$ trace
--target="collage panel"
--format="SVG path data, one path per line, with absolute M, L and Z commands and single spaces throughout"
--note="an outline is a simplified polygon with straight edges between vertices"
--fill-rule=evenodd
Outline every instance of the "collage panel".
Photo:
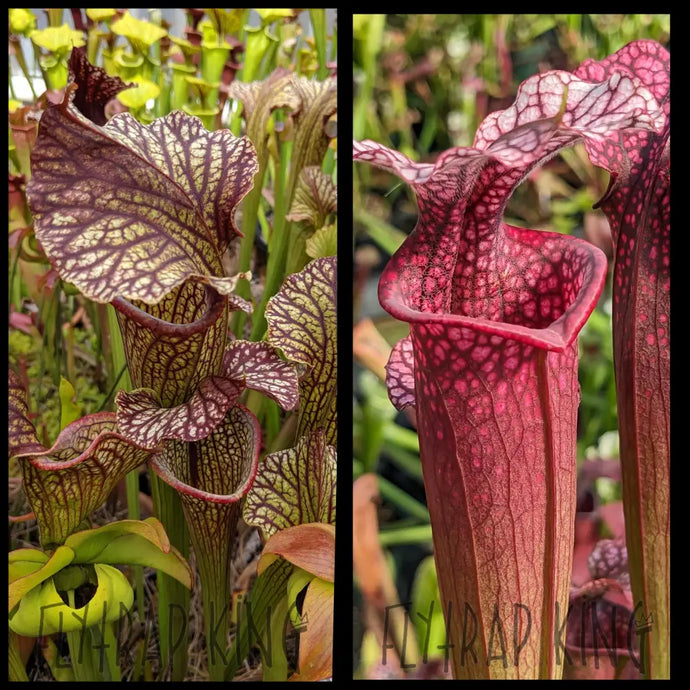
M 354 409 L 353 414 L 353 676 L 357 679 L 667 679 L 670 668 L 670 14 L 541 14 L 537 15 L 355 14 L 353 20 Z
M 9 379 L 8 680 L 29 682 L 326 681 L 333 678 L 333 647 L 337 450 L 337 11 L 333 9 L 199 9 L 9 8 Z

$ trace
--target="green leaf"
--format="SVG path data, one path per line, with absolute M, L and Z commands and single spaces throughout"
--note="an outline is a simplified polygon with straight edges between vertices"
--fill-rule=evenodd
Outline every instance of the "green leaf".
M 21 549 L 19 553 L 10 554 L 9 565 L 9 612 L 13 609 L 27 593 L 71 563 L 74 557 L 73 550 L 65 546 L 60 546 L 55 551 L 43 564 L 37 563 L 35 554 L 25 553 L 34 549 Z M 39 565 L 38 569 L 31 570 L 34 565 Z
M 241 28 L 245 10 L 241 9 L 234 9 L 230 10 L 216 8 L 204 9 L 204 11 L 209 18 L 215 31 L 219 36 L 232 35 L 236 34 Z
M 19 8 L 9 8 L 9 24 L 10 32 L 15 35 L 29 36 L 32 31 L 36 28 L 36 18 L 29 9 Z
M 64 56 L 74 47 L 80 47 L 86 45 L 82 32 L 77 30 L 71 29 L 67 23 L 59 27 L 50 27 L 40 30 L 35 30 L 30 33 L 29 37 L 36 46 L 43 48 L 58 57 Z
M 418 639 L 424 655 L 428 654 L 430 658 L 439 658 L 443 656 L 447 637 L 444 615 L 444 608 L 438 586 L 438 582 L 433 555 L 425 558 L 419 565 L 413 581 L 411 597 L 412 603 L 413 618 Z
M 111 18 L 116 15 L 116 10 L 109 8 L 86 8 L 86 14 L 88 18 L 95 22 L 103 21 Z
M 337 264 L 336 256 L 311 261 L 301 272 L 289 276 L 277 294 L 268 302 L 265 313 L 268 324 L 267 339 L 272 345 L 281 349 L 288 359 L 304 364 L 309 369 L 300 379 L 300 416 L 297 437 L 305 435 L 311 430 L 321 428 L 326 432 L 326 444 L 337 445 L 337 372 L 336 368 L 337 346 L 336 292 Z
M 306 240 L 306 250 L 309 257 L 316 258 L 320 258 L 330 256 L 335 256 L 337 253 L 337 226 L 335 223 L 323 227 L 315 231 L 313 235 Z
M 123 36 L 128 39 L 135 50 L 146 55 L 149 47 L 167 35 L 167 31 L 152 23 L 136 19 L 127 10 L 122 17 L 112 23 L 110 27 L 113 33 Z
M 161 523 L 153 517 L 143 521 L 133 520 L 125 520 L 112 523 L 103 527 L 76 533 L 67 538 L 65 545 L 74 549 L 74 563 L 104 563 L 114 565 L 140 565 L 154 568 L 175 578 L 187 588 L 191 590 L 193 576 L 191 568 L 177 550 L 171 546 Z
M 131 608 L 133 601 L 133 591 L 126 578 L 120 571 L 110 566 L 97 564 L 95 568 L 98 584 L 93 597 L 82 607 L 76 609 L 66 605 L 55 587 L 53 578 L 48 579 L 39 586 L 33 588 L 23 597 L 14 613 L 9 618 L 10 629 L 19 634 L 34 637 L 83 629 L 99 624 L 104 624 L 118 619 Z
M 285 528 L 301 524 L 320 522 L 335 524 L 336 464 L 335 449 L 325 444 L 325 434 L 321 431 L 314 431 L 307 437 L 299 438 L 296 447 L 267 455 L 259 467 L 258 473 L 245 502 L 243 517 L 246 523 L 258 527 L 266 538 Z
M 189 58 L 201 51 L 201 47 L 193 44 L 190 41 L 171 35 L 170 38 L 173 43 L 180 48 L 185 58 Z M 174 69 L 177 65 L 172 63 L 171 66 Z
M 290 9 L 256 9 L 257 14 L 259 15 L 264 26 L 283 19 L 294 19 L 297 11 Z
M 296 627 L 300 626 L 300 616 L 296 607 L 291 605 L 297 601 L 298 594 L 317 576 L 301 568 L 295 567 L 288 581 L 287 589 L 290 615 L 292 623 Z
M 159 85 L 142 77 L 137 78 L 132 78 L 136 85 L 117 94 L 118 100 L 127 107 L 136 110 L 143 108 L 149 100 L 157 98 L 161 91 Z
M 82 410 L 75 402 L 76 395 L 72 384 L 65 378 L 61 376 L 59 388 L 59 393 L 61 405 L 60 426 L 61 430 L 82 416 Z
M 245 59 L 243 67 L 243 72 L 244 80 L 249 82 L 255 79 L 259 75 L 261 63 L 267 55 L 270 56 L 279 42 L 278 37 L 272 34 L 267 28 L 247 26 L 245 28 Z
M 293 221 L 305 221 L 308 226 L 318 229 L 324 226 L 329 215 L 337 211 L 337 194 L 336 187 L 331 177 L 323 172 L 319 166 L 309 166 L 301 170 L 289 213 L 287 219 Z
M 235 637 L 228 654 L 228 663 L 225 674 L 225 681 L 232 680 L 252 647 L 257 641 L 255 635 L 262 639 L 266 632 L 266 625 L 267 613 L 275 626 L 276 621 L 270 617 L 270 612 L 276 609 L 281 599 L 285 597 L 287 584 L 292 570 L 292 565 L 283 559 L 279 559 L 268 566 L 256 579 L 249 595 L 244 603 L 240 605 L 238 612 L 238 625 Z

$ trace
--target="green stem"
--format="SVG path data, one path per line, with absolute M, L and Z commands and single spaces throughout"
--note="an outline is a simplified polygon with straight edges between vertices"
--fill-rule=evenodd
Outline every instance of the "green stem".
M 406 492 L 382 476 L 378 476 L 378 485 L 381 496 L 394 504 L 410 516 L 417 518 L 428 524 L 430 520 L 427 507 L 422 503 L 413 498 Z
M 132 385 L 126 361 L 126 356 L 117 318 L 114 308 L 108 304 L 107 309 L 107 322 L 109 337 L 111 364 L 111 377 L 116 372 L 120 372 L 115 381 L 108 397 L 109 398 L 118 382 L 121 381 L 122 390 L 131 391 Z M 140 520 L 139 489 L 139 470 L 132 470 L 126 477 L 126 489 L 129 519 Z M 143 572 L 143 566 L 134 566 L 132 570 L 134 577 L 138 615 L 142 622 L 145 618 Z
M 337 172 L 335 152 L 333 148 L 329 147 L 326 152 L 322 168 L 325 174 L 335 177 L 333 181 L 337 183 Z
M 35 102 L 38 98 L 32 82 L 31 76 L 27 67 L 21 43 L 18 39 L 15 43 L 13 40 L 15 47 L 15 58 L 21 69 L 29 85 L 34 100 Z
M 66 633 L 69 648 L 71 665 L 73 670 L 76 681 L 92 682 L 97 679 L 94 673 L 93 662 L 91 651 L 90 637 L 83 628 Z M 74 590 L 68 590 L 68 604 L 71 608 L 76 610 Z
M 331 51 L 330 60 L 334 62 L 337 58 L 337 22 L 335 22 L 333 28 L 333 34 L 331 38 Z
M 17 310 L 21 309 L 22 298 L 21 281 L 21 276 L 17 273 L 18 264 L 21 252 L 21 247 L 24 240 L 22 239 L 16 250 L 16 254 L 13 258 L 10 279 L 11 290 L 9 296 L 10 299 L 8 312 L 13 304 Z
M 139 499 L 139 473 L 137 469 L 128 473 L 126 477 L 126 487 L 128 510 L 129 519 L 137 520 L 141 520 L 141 515 Z M 139 619 L 142 623 L 145 619 L 143 572 L 143 566 L 133 566 L 132 571 L 134 576 L 137 608 Z
M 359 140 L 364 139 L 367 132 L 369 116 L 372 111 L 375 101 L 373 97 L 375 78 L 380 73 L 377 62 L 378 55 L 381 49 L 386 15 L 379 14 L 370 16 L 369 18 L 362 62 L 364 69 L 364 79 L 354 105 L 353 118 L 353 131 L 354 139 Z
M 288 611 L 288 606 L 287 595 L 279 600 L 271 613 L 269 630 L 270 660 L 263 659 L 263 681 L 277 681 L 279 682 L 287 680 L 287 660 L 284 645 L 284 628 Z
M 126 372 L 126 366 L 120 370 L 114 382 L 108 392 L 97 411 L 100 412 L 104 410 L 113 396 L 121 380 Z
M 13 631 L 9 631 L 8 680 L 16 682 L 27 682 L 29 681 L 24 664 L 22 662 L 18 646 L 17 635 Z
M 419 454 L 419 438 L 417 432 L 395 424 L 385 426 L 384 434 L 385 440 L 408 451 Z
M 34 54 L 35 63 L 37 64 L 41 73 L 44 84 L 46 89 L 50 89 L 49 83 L 49 79 L 46 71 L 43 67 L 40 60 L 41 53 L 39 49 L 32 43 Z
M 159 571 L 157 575 L 158 593 L 158 612 L 161 658 L 164 668 L 172 666 L 170 680 L 175 681 L 183 681 L 187 668 L 189 627 L 187 623 L 189 615 L 190 592 L 183 585 L 173 578 Z M 155 512 L 165 529 L 171 544 L 177 548 L 186 560 L 189 556 L 189 535 L 180 499 L 176 491 L 161 480 L 154 473 L 150 474 Z
M 285 266 L 288 250 L 288 241 L 290 229 L 290 224 L 286 223 L 285 216 L 287 212 L 285 193 L 286 167 L 289 161 L 287 147 L 285 143 L 281 147 L 281 160 L 274 167 L 274 197 L 275 201 L 274 214 L 274 226 L 270 252 L 268 258 L 265 284 L 261 302 L 253 317 L 251 340 L 255 342 L 262 338 L 267 326 L 264 314 L 268 300 L 277 292 L 285 277 Z
M 266 428 L 265 435 L 265 442 L 268 448 L 273 442 L 280 432 L 280 409 L 276 402 L 272 400 L 266 400 L 265 407 L 265 424 Z
M 428 543 L 432 542 L 432 531 L 430 525 L 422 525 L 420 526 L 413 526 L 385 531 L 379 533 L 379 543 L 384 547 L 396 545 Z
M 268 452 L 272 453 L 289 448 L 294 447 L 298 420 L 299 418 L 298 414 L 290 414 L 282 425 L 279 432 L 275 435 L 270 444 L 267 444 Z
M 13 83 L 11 66 L 8 61 L 8 80 L 10 91 L 11 98 L 14 100 L 18 100 L 16 94 Z
M 402 448 L 391 445 L 387 445 L 385 450 L 386 456 L 390 458 L 402 471 L 421 482 L 423 481 L 423 476 L 419 454 L 412 453 Z
M 104 624 L 94 625 L 89 629 L 91 640 L 92 649 L 94 650 L 94 659 L 97 663 L 98 680 L 106 681 L 121 681 L 121 671 L 119 665 L 119 661 L 118 642 L 114 633 L 112 623 L 102 623 Z
M 239 271 L 250 271 L 254 244 L 258 212 L 261 201 L 266 165 L 261 165 L 254 179 L 254 186 L 245 198 L 242 208 L 242 232 L 244 236 L 241 241 L 239 255 Z M 232 331 L 238 338 L 242 338 L 247 315 L 241 311 L 234 312 L 232 324 Z M 249 285 L 243 281 L 238 284 L 236 292 L 239 296 L 249 299 L 251 295 Z

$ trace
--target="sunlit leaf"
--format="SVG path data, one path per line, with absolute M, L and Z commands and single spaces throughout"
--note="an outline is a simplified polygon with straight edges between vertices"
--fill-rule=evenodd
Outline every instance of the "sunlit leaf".
M 36 236 L 63 279 L 75 284 L 88 298 L 106 303 L 118 296 L 152 305 L 189 278 L 208 283 L 225 294 L 233 291 L 235 282 L 224 277 L 220 257 L 237 231 L 232 220 L 237 205 L 250 188 L 257 163 L 252 144 L 246 139 L 235 138 L 227 129 L 209 133 L 199 120 L 177 111 L 144 127 L 126 112 L 114 117 L 102 128 L 92 124 L 70 104 L 66 101 L 43 112 L 32 163 L 34 175 L 27 191 L 35 222 Z
M 44 29 L 32 31 L 29 35 L 33 43 L 37 46 L 45 49 L 57 56 L 64 56 L 74 47 L 85 46 L 85 41 L 82 32 L 72 29 L 66 23 L 59 27 L 48 27 Z
M 88 18 L 95 22 L 103 21 L 111 18 L 116 15 L 116 11 L 114 9 L 106 8 L 86 8 L 86 14 Z
M 317 229 L 324 226 L 329 215 L 337 211 L 337 193 L 336 188 L 331 177 L 323 172 L 319 166 L 308 166 L 301 171 L 295 191 L 290 212 L 286 219 L 294 221 L 305 221 L 310 226 Z
M 143 108 L 149 100 L 157 98 L 160 94 L 160 85 L 141 77 L 132 79 L 136 85 L 117 94 L 118 100 L 124 105 L 131 109 L 136 110 Z
M 326 446 L 324 433 L 318 430 L 305 437 L 299 438 L 296 447 L 269 454 L 260 465 L 258 473 L 246 500 L 243 515 L 246 523 L 260 528 L 265 538 L 287 527 L 314 522 L 335 523 L 336 487 L 336 464 L 335 449 L 331 446 Z
M 307 255 L 312 258 L 320 258 L 337 255 L 337 225 L 334 223 L 316 230 L 312 236 L 306 240 L 306 247 Z
M 287 596 L 290 607 L 289 609 L 291 622 L 295 626 L 300 626 L 300 616 L 296 606 L 292 603 L 296 603 L 300 594 L 316 576 L 312 573 L 308 572 L 302 568 L 294 567 L 287 584 Z
M 32 10 L 21 8 L 9 8 L 9 26 L 11 34 L 27 36 L 36 28 L 36 18 L 31 11 Z
M 196 54 L 200 53 L 202 47 L 192 44 L 190 41 L 171 35 L 170 38 L 173 43 L 180 48 L 185 58 L 189 58 Z M 176 67 L 173 63 L 172 68 Z
M 274 533 L 265 544 L 256 572 L 260 574 L 277 558 L 282 558 L 322 579 L 332 583 L 335 576 L 335 525 L 320 523 L 308 523 L 286 528 Z
M 234 340 L 228 347 L 224 360 L 223 370 L 225 376 L 244 383 L 247 388 L 258 391 L 274 400 L 285 410 L 290 410 L 296 407 L 298 403 L 298 380 L 294 365 L 281 359 L 273 346 L 265 342 L 254 343 L 241 340 Z
M 278 37 L 271 33 L 268 27 L 245 26 L 244 33 L 244 39 L 246 44 L 243 71 L 244 77 L 246 81 L 250 81 L 254 80 L 258 73 L 262 62 L 266 57 L 271 55 L 272 51 L 276 48 L 279 43 Z
M 256 13 L 260 16 L 261 20 L 264 25 L 283 19 L 291 19 L 296 17 L 296 11 L 291 9 L 255 9 Z
M 65 546 L 69 546 L 74 552 L 73 563 L 102 563 L 114 565 L 139 565 L 154 568 L 176 579 L 188 588 L 192 586 L 193 575 L 190 567 L 175 548 L 171 546 L 160 522 L 153 517 L 144 521 L 134 520 L 125 520 L 111 523 L 102 527 L 75 533 L 66 539 Z
M 332 676 L 334 617 L 334 584 L 317 578 L 310 583 L 306 593 L 302 607 L 303 615 L 306 624 L 300 634 L 298 673 L 291 677 L 290 681 L 320 681 L 325 680 Z
M 74 553 L 72 549 L 65 546 L 59 546 L 48 558 L 46 554 L 44 563 L 37 563 L 38 558 L 33 554 L 25 553 L 30 549 L 22 549 L 10 555 L 9 572 L 9 608 L 10 612 L 29 591 L 51 577 L 73 561 Z M 22 570 L 27 569 L 25 564 L 39 565 L 37 569 L 31 568 L 31 572 L 21 575 Z M 24 561 L 20 558 L 29 559 Z
M 234 9 L 230 10 L 217 8 L 205 8 L 204 11 L 209 18 L 217 34 L 222 37 L 235 34 L 241 29 L 245 10 L 241 9 Z
M 149 47 L 167 35 L 167 31 L 153 23 L 136 19 L 126 10 L 124 15 L 112 23 L 110 28 L 113 33 L 123 36 L 129 40 L 133 47 L 140 52 L 145 53 Z
M 53 578 L 47 580 L 27 593 L 22 599 L 16 611 L 10 616 L 9 625 L 12 630 L 20 634 L 32 637 L 37 637 L 76 630 L 82 630 L 97 624 L 104 624 L 117 620 L 129 610 L 133 603 L 133 591 L 126 578 L 120 571 L 108 565 L 96 564 L 94 567 L 97 579 L 96 591 L 88 603 L 78 609 L 67 606 L 57 590 Z
M 320 428 L 326 430 L 326 444 L 335 445 L 337 437 L 336 410 L 337 397 L 336 342 L 337 331 L 336 308 L 336 256 L 311 261 L 301 272 L 288 277 L 279 291 L 268 303 L 265 314 L 268 324 L 267 339 L 273 345 L 281 349 L 288 359 L 306 365 L 309 369 L 300 379 L 300 417 L 297 437 L 307 434 L 309 430 Z

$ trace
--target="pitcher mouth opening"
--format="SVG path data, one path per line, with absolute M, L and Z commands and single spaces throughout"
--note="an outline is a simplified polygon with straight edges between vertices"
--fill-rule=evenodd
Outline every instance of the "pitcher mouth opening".
M 112 306 L 126 317 L 141 326 L 164 336 L 170 336 L 187 337 L 208 330 L 221 316 L 228 303 L 228 298 L 222 295 L 209 285 L 204 285 L 205 295 L 205 311 L 201 317 L 187 323 L 175 323 L 161 319 L 147 312 L 132 302 L 122 297 L 117 297 L 111 302 Z
M 575 237 L 567 237 L 567 245 L 563 246 L 564 238 L 561 234 L 505 226 L 506 233 L 515 244 L 516 250 L 527 249 L 537 236 L 541 243 L 552 238 L 560 244 L 548 250 L 552 254 L 537 252 L 540 262 L 537 269 L 548 268 L 555 285 L 543 291 L 528 285 L 515 286 L 506 281 L 495 289 L 502 297 L 514 294 L 512 309 L 505 305 L 497 309 L 495 295 L 488 293 L 486 287 L 477 289 L 478 295 L 474 300 L 470 296 L 462 300 L 445 300 L 452 308 L 426 312 L 417 306 L 423 301 L 421 285 L 424 277 L 415 276 L 405 279 L 405 267 L 409 265 L 410 252 L 414 252 L 411 237 L 385 267 L 379 283 L 378 296 L 382 307 L 394 317 L 413 326 L 462 327 L 523 342 L 549 351 L 562 352 L 572 343 L 588 318 L 592 306 L 596 304 L 604 288 L 607 262 L 605 254 L 592 245 Z M 567 249 L 572 249 L 577 265 L 573 267 L 566 261 L 567 277 L 558 276 L 558 265 Z M 526 278 L 506 261 L 507 270 L 524 283 Z M 480 306 L 475 314 L 468 313 L 472 307 Z M 449 279 L 447 290 L 453 289 L 453 282 Z M 463 301 L 470 305 L 463 314 Z M 524 301 L 515 297 L 520 295 L 525 296 Z M 549 311 L 539 313 L 547 306 Z M 489 313 L 491 307 L 497 315 Z M 529 302 L 529 311 L 524 303 Z

